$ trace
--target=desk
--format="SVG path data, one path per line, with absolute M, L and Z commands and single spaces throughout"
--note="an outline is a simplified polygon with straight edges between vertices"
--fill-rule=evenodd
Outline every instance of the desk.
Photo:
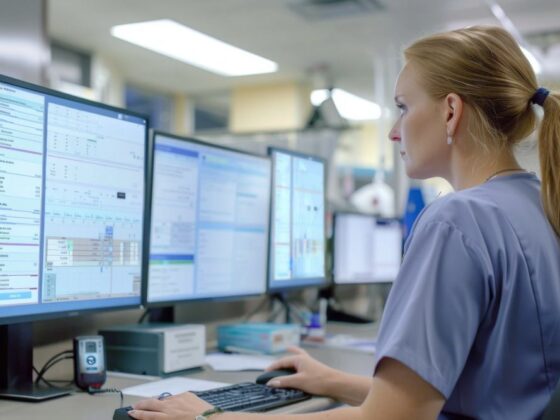
M 39 403 L 29 403 L 7 400 L 0 400 L 0 418 L 4 420 L 63 420 L 68 419 L 95 420 L 112 419 L 113 411 L 120 405 L 119 394 L 102 394 L 91 396 L 82 392 L 71 395 Z M 314 347 L 307 350 L 319 360 L 328 365 L 354 374 L 371 375 L 373 363 L 372 355 L 360 351 L 344 350 L 344 357 L 340 357 L 341 349 Z M 234 383 L 246 381 L 253 381 L 260 372 L 251 371 L 239 372 L 226 372 L 214 371 L 209 368 L 189 375 L 188 377 L 230 383 Z M 300 413 L 323 410 L 337 406 L 336 402 L 327 398 L 314 397 L 310 400 L 273 410 L 269 413 Z M 327 332 L 334 333 L 354 334 L 360 337 L 368 338 L 374 336 L 377 329 L 376 325 L 348 326 L 341 325 L 328 325 Z M 52 355 L 71 346 L 70 342 L 46 346 L 35 350 L 35 362 L 39 367 Z M 141 380 L 109 375 L 105 387 L 122 389 L 145 382 Z M 73 374 L 69 363 L 52 373 L 52 377 L 71 378 Z M 124 406 L 132 404 L 142 398 L 124 395 Z

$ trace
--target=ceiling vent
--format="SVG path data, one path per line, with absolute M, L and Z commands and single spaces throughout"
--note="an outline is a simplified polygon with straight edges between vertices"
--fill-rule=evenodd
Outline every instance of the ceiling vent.
M 307 20 L 312 21 L 351 17 L 360 16 L 366 13 L 374 13 L 385 10 L 385 6 L 378 0 L 295 0 L 288 5 L 293 11 Z

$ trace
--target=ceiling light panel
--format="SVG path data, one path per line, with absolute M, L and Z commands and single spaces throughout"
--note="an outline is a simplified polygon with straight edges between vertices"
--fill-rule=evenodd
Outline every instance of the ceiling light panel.
M 236 47 L 180 24 L 172 20 L 158 20 L 114 26 L 111 30 L 111 34 L 116 37 L 139 46 L 200 68 L 225 76 L 241 76 L 277 72 L 278 65 L 272 61 Z

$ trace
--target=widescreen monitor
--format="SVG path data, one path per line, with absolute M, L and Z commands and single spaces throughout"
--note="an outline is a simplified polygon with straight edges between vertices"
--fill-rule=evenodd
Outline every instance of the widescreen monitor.
M 142 256 L 144 225 L 144 203 L 147 160 L 147 118 L 128 111 L 80 99 L 1 76 L 0 87 L 0 324 L 76 314 L 84 311 L 139 307 L 141 302 Z
M 356 284 L 390 282 L 395 279 L 400 268 L 402 256 L 402 242 L 403 238 L 402 225 L 398 219 L 385 219 L 377 218 L 371 215 L 348 213 L 335 213 L 334 218 L 333 240 L 334 262 L 333 273 L 334 283 L 338 285 L 345 284 Z
M 153 137 L 154 145 L 149 266 L 144 302 L 149 306 L 161 306 L 179 302 L 204 299 L 228 299 L 262 294 L 266 291 L 267 250 L 269 230 L 270 204 L 271 164 L 268 158 L 168 134 L 156 132 Z
M 269 291 L 274 292 L 285 291 L 289 289 L 313 286 L 322 287 L 326 281 L 325 255 L 326 249 L 325 214 L 325 188 L 326 166 L 325 161 L 317 157 L 292 151 L 270 148 L 269 153 L 272 159 L 273 169 L 270 252 L 269 275 Z

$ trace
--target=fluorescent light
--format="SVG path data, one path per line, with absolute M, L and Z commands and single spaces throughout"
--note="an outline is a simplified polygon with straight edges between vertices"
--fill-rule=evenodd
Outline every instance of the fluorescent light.
M 532 67 L 534 72 L 539 75 L 542 71 L 542 67 L 539 61 L 531 51 L 530 51 L 521 45 L 520 47 L 523 53 L 528 60 Z
M 506 19 L 509 21 L 509 19 L 507 19 L 507 16 L 504 11 L 500 5 L 496 3 L 491 3 L 490 6 L 491 10 L 494 15 L 499 21 L 503 23 Z
M 379 105 L 375 103 L 350 93 L 344 90 L 335 88 L 331 92 L 334 103 L 338 111 L 342 117 L 348 120 L 355 120 L 359 121 L 366 120 L 373 120 L 381 118 L 381 109 Z M 326 89 L 321 89 L 312 91 L 310 99 L 313 105 L 318 106 L 329 97 L 329 91 Z
M 328 89 L 319 89 L 312 91 L 310 97 L 311 102 L 314 106 L 318 106 L 323 102 L 329 97 L 329 93 Z
M 237 76 L 277 72 L 277 63 L 228 44 L 180 24 L 172 20 L 164 19 L 158 20 L 114 26 L 110 31 L 113 36 L 164 55 L 224 76 Z
M 542 67 L 539 61 L 531 51 L 521 45 L 526 44 L 526 43 L 523 37 L 509 17 L 506 14 L 502 7 L 494 0 L 486 0 L 486 2 L 489 6 L 493 14 L 496 18 L 507 31 L 511 33 L 518 43 L 523 53 L 530 63 L 533 69 L 536 74 L 540 74 L 542 70 Z

